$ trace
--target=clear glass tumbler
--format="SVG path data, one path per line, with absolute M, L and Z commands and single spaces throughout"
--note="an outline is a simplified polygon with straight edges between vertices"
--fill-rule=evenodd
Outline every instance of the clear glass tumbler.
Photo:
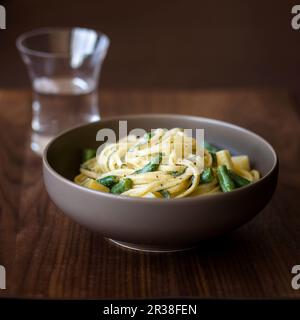
M 41 154 L 45 146 L 51 138 L 62 130 L 81 123 L 96 121 L 100 119 L 98 103 L 97 89 L 100 71 L 111 40 L 104 34 L 93 29 L 77 28 L 54 28 L 38 29 L 19 36 L 16 43 L 23 60 L 27 67 L 32 84 L 33 92 L 32 115 L 32 133 L 31 146 L 34 151 Z

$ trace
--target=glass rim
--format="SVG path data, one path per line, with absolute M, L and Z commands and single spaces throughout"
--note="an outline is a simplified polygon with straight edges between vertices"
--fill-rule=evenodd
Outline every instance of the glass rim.
M 110 43 L 110 38 L 104 33 L 100 31 L 94 29 L 82 27 L 75 26 L 73 27 L 51 27 L 39 28 L 28 31 L 23 33 L 16 38 L 16 46 L 21 53 L 27 54 L 40 57 L 51 58 L 66 58 L 70 57 L 70 53 L 60 53 L 41 51 L 28 48 L 22 43 L 27 39 L 40 35 L 44 35 L 53 33 L 61 31 L 70 31 L 74 29 L 78 29 L 96 32 L 98 36 L 104 37 L 107 41 L 107 48 Z

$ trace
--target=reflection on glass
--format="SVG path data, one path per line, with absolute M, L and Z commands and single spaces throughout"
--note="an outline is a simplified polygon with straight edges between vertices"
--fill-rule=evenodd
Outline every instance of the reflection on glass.
M 80 28 L 66 29 L 55 28 L 37 30 L 23 34 L 17 40 L 17 46 L 26 65 L 32 82 L 33 91 L 32 116 L 32 149 L 38 153 L 42 152 L 45 146 L 51 138 L 62 130 L 81 123 L 96 121 L 100 119 L 97 91 L 99 76 L 102 64 L 109 46 L 109 40 L 107 36 L 94 30 Z

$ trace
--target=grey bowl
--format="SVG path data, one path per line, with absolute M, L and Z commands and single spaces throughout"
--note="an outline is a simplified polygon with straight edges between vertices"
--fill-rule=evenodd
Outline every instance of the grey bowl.
M 227 233 L 244 224 L 260 212 L 270 200 L 276 187 L 278 172 L 278 160 L 275 152 L 269 143 L 259 136 L 247 130 L 232 124 L 210 119 L 190 116 L 162 114 L 148 115 L 120 116 L 116 118 L 109 118 L 65 131 L 50 142 L 44 152 L 43 159 L 43 171 L 45 185 L 50 197 L 57 206 L 70 217 L 79 223 L 102 234 L 113 241 L 124 246 L 135 249 L 154 251 L 163 251 L 178 250 L 195 246 L 202 240 L 218 236 Z M 252 161 L 251 165 L 259 170 L 262 174 L 262 179 L 255 183 L 228 193 L 170 200 L 162 199 L 133 198 L 94 191 L 77 185 L 73 182 L 73 178 L 78 172 L 81 161 L 82 149 L 89 147 L 96 148 L 100 145 L 96 140 L 96 132 L 102 128 L 112 128 L 118 134 L 118 120 L 128 120 L 128 130 L 135 128 L 142 128 L 146 130 L 159 127 L 168 128 L 179 127 L 192 129 L 201 128 L 205 129 L 205 139 L 218 146 L 226 148 L 237 154 L 247 154 Z

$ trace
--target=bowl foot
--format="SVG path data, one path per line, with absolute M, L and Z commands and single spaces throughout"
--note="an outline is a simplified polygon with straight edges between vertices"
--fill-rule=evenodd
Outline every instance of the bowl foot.
M 195 247 L 196 246 L 186 247 L 174 247 L 149 245 L 136 244 L 119 241 L 113 239 L 107 238 L 112 243 L 127 249 L 138 251 L 149 252 L 158 253 L 162 253 L 175 252 L 189 250 Z

